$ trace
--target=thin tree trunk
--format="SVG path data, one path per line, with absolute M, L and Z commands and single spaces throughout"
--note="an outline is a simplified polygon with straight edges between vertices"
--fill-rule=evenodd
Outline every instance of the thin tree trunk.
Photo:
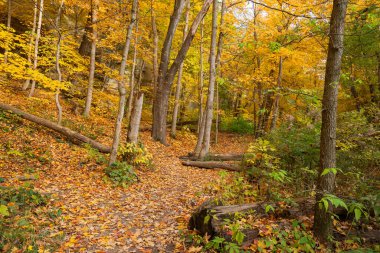
M 320 167 L 317 188 L 316 201 L 314 219 L 314 226 L 313 228 L 315 236 L 323 243 L 327 243 L 332 234 L 332 219 L 331 217 L 332 205 L 330 202 L 327 210 L 319 205 L 319 201 L 323 198 L 325 194 L 333 194 L 335 183 L 335 174 L 330 172 L 322 176 L 325 169 L 336 168 L 336 128 L 337 106 L 338 86 L 339 82 L 343 49 L 344 28 L 346 12 L 348 0 L 334 0 L 330 23 L 330 35 L 328 47 L 328 52 L 326 64 L 324 91 L 322 103 L 322 119 L 320 151 Z
M 28 68 L 30 68 L 32 63 L 32 52 L 34 37 L 36 31 L 37 15 L 37 0 L 34 4 L 34 8 L 33 23 L 31 32 L 30 37 L 28 53 Z M 26 79 L 22 88 L 24 91 L 28 89 L 30 84 L 30 79 Z
M 130 119 L 132 110 L 134 94 L 135 86 L 135 73 L 137 56 L 137 52 L 138 36 L 138 23 L 136 20 L 136 33 L 135 38 L 134 51 L 132 67 L 130 79 L 130 92 L 127 103 L 127 110 L 126 117 L 129 122 L 130 122 Z M 141 70 L 142 70 L 142 68 L 140 68 Z M 140 71 L 140 72 L 141 73 L 142 71 Z
M 34 53 L 33 69 L 34 71 L 37 69 L 38 59 L 38 47 L 41 34 L 42 21 L 44 4 L 44 0 L 40 0 L 39 10 L 39 14 L 37 28 L 36 36 L 35 40 Z M 31 89 L 28 96 L 31 97 L 33 96 L 35 89 L 36 81 L 34 80 L 32 80 Z
M 218 38 L 218 42 L 216 60 L 216 73 L 217 77 L 222 77 L 221 66 L 221 56 L 223 45 L 223 39 L 224 35 L 223 31 L 224 21 L 225 4 L 225 0 L 222 0 L 221 7 L 220 29 L 220 30 Z M 215 144 L 219 143 L 218 142 L 219 122 L 219 102 L 219 86 L 217 81 L 216 83 L 216 113 L 215 134 Z
M 183 66 L 183 61 L 180 65 L 178 72 L 177 86 L 176 87 L 175 100 L 172 118 L 171 135 L 174 139 L 176 135 L 176 129 L 178 114 L 180 103 L 180 99 L 182 82 Z M 189 18 L 190 4 L 190 0 L 188 0 L 187 5 L 185 17 L 185 24 L 183 32 L 183 42 L 186 38 L 188 27 Z
M 274 104 L 272 120 L 271 125 L 271 131 L 275 129 L 278 117 L 279 109 L 279 104 L 280 96 L 278 93 L 281 86 L 282 81 L 283 65 L 283 59 L 281 55 L 279 58 L 279 65 L 277 83 L 277 93 L 275 97 Z
M 172 84 L 176 74 L 188 51 L 197 29 L 207 12 L 211 4 L 212 0 L 205 0 L 203 4 L 202 8 L 194 20 L 184 42 L 183 43 L 180 50 L 177 55 L 169 70 L 168 69 L 168 59 L 172 38 L 176 29 L 169 29 L 173 26 L 172 22 L 178 24 L 179 17 L 177 17 L 179 5 L 184 5 L 178 2 L 181 0 L 177 0 L 175 10 L 169 26 L 167 37 L 165 40 L 164 47 L 162 51 L 160 68 L 159 73 L 159 79 L 157 93 L 154 101 L 153 126 L 152 133 L 153 139 L 161 142 L 166 145 L 166 126 L 169 96 Z M 168 46 L 166 42 L 170 36 L 170 45 Z M 171 34 L 170 30 L 172 30 L 173 34 Z
M 8 12 L 7 15 L 7 30 L 10 31 L 11 25 L 12 8 L 12 0 L 8 0 L 7 11 Z M 4 54 L 4 64 L 7 64 L 8 62 L 8 41 L 7 43 Z
M 156 23 L 155 15 L 153 7 L 153 0 L 151 0 L 151 22 L 153 38 L 153 97 L 155 97 L 157 88 L 158 74 L 158 35 Z
M 136 144 L 138 143 L 138 140 L 139 130 L 141 118 L 143 103 L 144 93 L 140 92 L 137 93 L 139 94 L 136 94 L 130 122 L 127 137 L 127 141 Z
M 213 0 L 212 24 L 211 44 L 210 49 L 210 62 L 209 83 L 208 96 L 206 104 L 205 112 L 206 116 L 204 136 L 201 150 L 199 154 L 200 159 L 203 159 L 209 152 L 210 147 L 211 131 L 213 115 L 213 108 L 215 87 L 216 71 L 216 46 L 217 40 L 216 35 L 218 27 L 217 21 L 218 17 L 218 0 Z
M 61 83 L 62 79 L 62 74 L 60 68 L 59 59 L 60 61 L 60 48 L 62 37 L 61 30 L 60 32 L 60 27 L 61 15 L 64 2 L 64 0 L 62 0 L 58 10 L 58 12 L 56 20 L 56 27 L 58 35 L 57 45 L 56 52 L 56 69 L 59 83 Z M 60 92 L 59 88 L 57 88 L 55 96 L 55 101 L 57 109 L 57 124 L 61 126 L 62 116 L 62 107 L 59 100 L 59 96 Z
M 203 47 L 204 25 L 204 21 L 202 21 L 200 31 L 200 58 L 199 63 L 200 67 L 199 76 L 198 98 L 198 109 L 199 107 L 198 114 L 198 122 L 197 133 L 199 134 L 202 127 L 203 109 L 203 88 L 204 84 L 203 65 Z M 199 135 L 198 138 L 199 140 Z
M 91 49 L 90 62 L 90 68 L 88 85 L 86 101 L 85 105 L 84 114 L 85 117 L 89 117 L 90 113 L 92 100 L 95 70 L 95 66 L 96 60 L 95 58 L 96 54 L 97 32 L 97 26 L 96 24 L 97 20 L 98 4 L 98 0 L 92 0 L 92 5 L 91 3 L 92 12 L 91 10 L 92 15 L 91 19 L 92 27 Z
M 378 64 L 377 68 L 378 66 L 377 73 L 378 89 L 380 95 L 380 52 L 377 52 L 376 56 L 377 55 Z
M 116 160 L 117 156 L 117 151 L 119 146 L 120 140 L 120 136 L 125 107 L 126 100 L 125 77 L 124 78 L 126 62 L 129 52 L 130 42 L 132 38 L 132 32 L 136 21 L 137 15 L 138 4 L 138 0 L 133 0 L 131 14 L 131 21 L 128 27 L 127 35 L 125 45 L 123 52 L 123 56 L 122 61 L 120 68 L 119 74 L 121 78 L 121 80 L 118 85 L 119 95 L 119 106 L 117 119 L 115 125 L 115 130 L 111 152 L 110 156 L 109 165 L 113 164 Z

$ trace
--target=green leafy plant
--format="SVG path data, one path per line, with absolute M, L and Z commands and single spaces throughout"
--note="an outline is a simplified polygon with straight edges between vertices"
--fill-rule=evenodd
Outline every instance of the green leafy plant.
M 112 183 L 117 186 L 127 187 L 131 184 L 138 181 L 138 177 L 136 173 L 134 171 L 132 166 L 124 162 L 118 162 L 111 164 L 109 167 L 105 168 L 105 175 L 106 173 L 108 179 L 111 180 Z
M 332 194 L 326 194 L 319 200 L 318 205 L 319 203 L 319 208 L 325 208 L 326 211 L 328 211 L 330 203 L 335 207 L 342 207 L 348 210 L 348 208 L 346 204 L 343 200 L 336 196 Z
M 0 187 L 0 252 L 38 252 L 39 247 L 43 245 L 46 250 L 53 253 L 59 244 L 60 239 L 50 235 L 55 219 L 60 216 L 60 213 L 47 207 L 48 201 L 48 196 L 42 195 L 30 185 L 26 185 L 21 187 Z M 49 216 L 52 211 L 57 216 Z

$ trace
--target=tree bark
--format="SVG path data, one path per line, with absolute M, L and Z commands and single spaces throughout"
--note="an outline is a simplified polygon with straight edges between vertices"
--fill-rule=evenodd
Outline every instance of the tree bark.
M 213 0 L 212 26 L 211 42 L 210 49 L 210 62 L 209 83 L 208 96 L 206 104 L 205 112 L 206 118 L 205 116 L 204 132 L 204 136 L 201 150 L 200 151 L 199 156 L 202 160 L 209 152 L 210 147 L 211 131 L 213 115 L 214 94 L 215 90 L 216 70 L 216 45 L 217 41 L 216 35 L 218 27 L 217 23 L 218 15 L 218 0 Z
M 93 12 L 92 14 L 93 8 L 91 8 L 91 10 L 88 16 L 85 27 L 85 30 L 82 36 L 82 40 L 78 50 L 79 54 L 83 56 L 90 56 L 91 54 L 92 42 L 90 33 L 91 34 L 93 34 L 93 27 L 92 20 Z M 76 28 L 74 33 L 77 33 L 77 28 Z
M 212 154 L 210 153 L 206 158 L 206 160 L 211 161 L 240 161 L 244 158 L 244 154 Z M 187 160 L 196 161 L 199 159 L 191 154 L 189 154 L 189 156 L 180 157 L 181 160 Z
M 178 76 L 175 96 L 175 100 L 172 118 L 171 135 L 174 139 L 176 135 L 176 126 L 178 118 L 178 114 L 180 103 L 180 99 L 182 84 L 183 64 L 181 61 L 178 72 Z M 188 27 L 189 18 L 190 4 L 190 0 L 188 0 L 186 10 L 185 19 L 185 23 L 183 33 L 183 42 L 186 38 Z
M 38 50 L 39 42 L 41 34 L 42 21 L 44 4 L 44 0 L 40 0 L 39 10 L 39 14 L 37 28 L 36 36 L 35 40 L 34 53 L 33 70 L 35 70 L 37 69 L 38 59 Z M 31 89 L 29 93 L 28 97 L 32 97 L 34 94 L 36 82 L 35 80 L 32 80 Z
M 222 77 L 221 64 L 221 57 L 223 45 L 223 39 L 224 35 L 223 31 L 224 21 L 224 13 L 226 8 L 225 5 L 225 0 L 222 0 L 221 7 L 220 27 L 220 31 L 219 33 L 217 46 L 216 63 L 216 73 L 217 77 L 221 78 Z M 219 143 L 218 142 L 219 122 L 219 93 L 219 86 L 217 81 L 216 83 L 216 113 L 215 134 L 215 144 Z
M 166 138 L 166 126 L 169 96 L 171 88 L 175 75 L 177 72 L 186 55 L 200 23 L 206 14 L 212 1 L 213 0 L 205 0 L 201 10 L 194 20 L 184 42 L 183 43 L 180 50 L 177 55 L 169 70 L 168 69 L 168 58 L 172 40 L 175 29 L 171 28 L 173 26 L 177 26 L 179 19 L 178 8 L 182 11 L 184 3 L 179 0 L 177 0 L 176 3 L 173 16 L 172 15 L 167 35 L 162 52 L 160 65 L 158 86 L 156 96 L 154 101 L 153 116 L 153 124 L 152 135 L 154 140 L 159 141 L 163 144 L 167 145 Z M 168 45 L 167 40 L 170 40 L 170 45 Z
M 158 35 L 155 16 L 153 5 L 153 0 L 151 0 L 151 20 L 153 39 L 153 97 L 155 97 L 157 88 L 158 74 Z
M 90 62 L 90 68 L 88 85 L 86 101 L 85 105 L 84 114 L 82 114 L 86 117 L 89 117 L 90 113 L 92 100 L 93 92 L 94 77 L 95 73 L 96 54 L 97 32 L 97 24 L 96 26 L 97 20 L 98 4 L 98 0 L 92 0 L 92 5 L 91 3 L 92 12 L 91 10 L 92 15 L 91 19 L 92 29 L 91 47 Z
M 131 74 L 130 79 L 130 93 L 127 102 L 127 110 L 126 117 L 129 122 L 130 120 L 133 104 L 133 100 L 135 89 L 135 74 L 137 57 L 137 53 L 138 35 L 138 24 L 136 20 L 136 31 L 134 48 L 134 52 L 132 66 Z M 142 68 L 140 68 L 141 70 L 142 70 Z M 140 72 L 141 73 L 142 71 L 140 71 Z
M 198 97 L 198 122 L 197 133 L 199 134 L 202 127 L 203 109 L 203 86 L 204 82 L 203 67 L 203 47 L 204 25 L 204 21 L 202 20 L 200 31 L 200 58 L 199 63 L 200 67 L 199 76 Z
M 37 0 L 34 4 L 34 5 L 33 23 L 30 37 L 28 52 L 28 68 L 30 68 L 32 63 L 32 58 L 31 60 L 32 55 L 33 43 L 36 28 L 37 18 Z M 22 88 L 24 91 L 28 89 L 30 84 L 30 79 L 26 79 Z
M 232 171 L 241 171 L 241 168 L 238 166 L 221 162 L 209 161 L 182 161 L 182 165 L 195 167 L 209 169 L 224 169 Z
M 74 141 L 78 141 L 82 143 L 88 143 L 92 147 L 98 150 L 103 153 L 110 153 L 110 148 L 91 139 L 83 135 L 68 128 L 64 127 L 52 122 L 47 120 L 25 112 L 18 109 L 12 106 L 0 103 L 0 108 L 4 110 L 9 111 L 25 119 L 48 128 L 57 132 Z
M 143 103 L 144 93 L 140 92 L 136 94 L 133 108 L 131 115 L 127 137 L 127 141 L 136 144 L 138 143 L 138 140 L 139 130 L 141 118 Z
M 60 61 L 60 50 L 62 35 L 60 30 L 61 16 L 64 0 L 62 0 L 60 5 L 59 6 L 58 12 L 56 20 L 56 27 L 58 35 L 57 41 L 56 54 L 56 68 L 58 79 L 58 80 L 61 84 L 62 78 L 62 72 L 61 74 L 59 59 Z M 61 126 L 62 116 L 62 107 L 59 100 L 59 96 L 60 92 L 59 88 L 57 88 L 55 96 L 55 101 L 57 109 L 57 124 Z
M 7 30 L 10 31 L 11 25 L 12 9 L 12 0 L 8 0 L 7 11 Z M 4 54 L 4 64 L 7 64 L 8 62 L 8 46 L 7 44 Z
M 274 100 L 274 105 L 272 117 L 271 127 L 271 131 L 275 129 L 276 127 L 277 120 L 279 111 L 279 104 L 280 96 L 278 93 L 281 86 L 282 81 L 283 65 L 283 59 L 281 55 L 279 58 L 279 59 L 277 85 L 277 93 Z
M 161 58 L 158 72 L 157 87 L 153 107 L 153 118 L 152 135 L 153 139 L 161 142 L 166 145 L 166 119 L 168 107 L 168 103 L 170 90 L 164 89 L 163 85 L 168 68 L 171 50 L 172 43 L 176 29 L 178 25 L 181 15 L 185 5 L 186 0 L 175 0 L 174 9 L 172 14 L 170 18 L 170 21 L 161 53 Z
M 320 145 L 320 167 L 317 188 L 316 201 L 314 219 L 314 226 L 313 228 L 315 236 L 323 243 L 327 243 L 332 234 L 332 217 L 331 219 L 332 204 L 330 203 L 327 212 L 324 207 L 320 208 L 318 202 L 322 199 L 325 194 L 333 194 L 335 183 L 335 174 L 331 172 L 322 176 L 322 172 L 326 169 L 336 167 L 336 130 L 337 102 L 338 88 L 343 50 L 343 45 L 345 18 L 348 0 L 334 0 L 330 23 L 330 35 L 328 47 L 328 53 L 327 57 L 323 98 L 322 103 L 322 121 Z
M 109 164 L 110 165 L 116 162 L 117 155 L 117 151 L 119 146 L 120 140 L 120 136 L 122 125 L 122 120 L 123 120 L 126 101 L 126 97 L 125 78 L 124 76 L 125 72 L 125 67 L 129 52 L 130 42 L 132 38 L 132 32 L 136 21 L 137 15 L 138 4 L 138 0 L 133 0 L 131 14 L 131 21 L 128 27 L 127 35 L 125 45 L 123 52 L 123 56 L 120 68 L 119 73 L 121 80 L 118 84 L 119 96 L 119 101 L 118 114 L 117 119 L 115 125 L 115 129 Z

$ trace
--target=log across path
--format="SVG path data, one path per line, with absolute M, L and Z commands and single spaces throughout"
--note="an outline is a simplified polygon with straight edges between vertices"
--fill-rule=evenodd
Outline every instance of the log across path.
M 101 152 L 106 153 L 110 153 L 110 147 L 104 145 L 100 143 L 95 141 L 92 139 L 70 129 L 62 126 L 50 121 L 25 112 L 15 107 L 6 104 L 0 103 L 0 109 L 11 112 L 25 119 L 55 131 L 63 135 L 67 138 L 73 140 L 74 142 L 87 143 L 92 147 L 99 150 Z

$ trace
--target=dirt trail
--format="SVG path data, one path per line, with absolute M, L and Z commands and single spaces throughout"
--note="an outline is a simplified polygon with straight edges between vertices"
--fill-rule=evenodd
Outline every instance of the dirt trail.
M 41 179 L 38 187 L 46 192 L 55 194 L 57 207 L 63 209 L 63 217 L 62 228 L 67 236 L 61 250 L 66 252 L 69 248 L 75 251 L 94 252 L 180 252 L 184 250 L 180 239 L 179 230 L 185 229 L 186 222 L 193 208 L 203 200 L 197 195 L 206 185 L 218 178 L 218 171 L 200 169 L 182 166 L 178 157 L 190 151 L 194 144 L 194 140 L 190 138 L 181 139 L 172 141 L 171 146 L 166 147 L 150 140 L 149 133 L 143 133 L 143 141 L 154 157 L 155 171 L 139 172 L 140 182 L 126 189 L 112 187 L 104 183 L 102 179 L 104 174 L 95 166 L 86 166 L 80 168 L 81 157 L 72 157 L 72 152 L 59 145 L 54 148 L 53 159 L 57 166 L 53 166 Z M 221 139 L 221 146 L 228 142 L 232 148 L 237 147 L 242 148 L 241 139 L 234 139 L 224 135 Z
M 179 232 L 184 229 L 192 210 L 205 199 L 197 194 L 211 182 L 219 177 L 217 170 L 207 170 L 182 166 L 178 157 L 184 155 L 193 150 L 195 143 L 195 135 L 182 132 L 177 140 L 170 139 L 171 145 L 167 147 L 151 140 L 149 132 L 143 132 L 141 138 L 143 143 L 153 155 L 155 171 L 138 171 L 140 182 L 126 189 L 113 187 L 104 182 L 104 165 L 98 165 L 89 156 L 88 150 L 69 143 L 54 133 L 34 124 L 24 121 L 15 124 L 2 123 L 8 130 L 0 134 L 0 142 L 6 144 L 8 148 L 0 150 L 1 176 L 5 178 L 15 178 L 26 173 L 34 173 L 39 179 L 33 182 L 37 190 L 52 195 L 52 204 L 62 210 L 62 220 L 55 230 L 65 236 L 60 252 L 184 252 Z M 55 110 L 51 94 L 40 92 L 39 98 L 32 99 L 26 103 L 21 92 L 17 88 L 13 90 L 2 89 L 0 93 L 1 101 L 46 118 L 53 119 Z M 63 116 L 71 128 L 74 121 L 76 126 L 87 126 L 82 131 L 96 134 L 100 142 L 110 145 L 112 131 L 104 131 L 112 128 L 113 124 L 109 119 L 98 117 L 87 119 L 71 114 Z M 244 151 L 249 141 L 245 136 L 221 134 L 218 145 L 213 145 L 214 152 L 227 153 L 238 153 Z M 14 156 L 9 151 L 17 151 Z

